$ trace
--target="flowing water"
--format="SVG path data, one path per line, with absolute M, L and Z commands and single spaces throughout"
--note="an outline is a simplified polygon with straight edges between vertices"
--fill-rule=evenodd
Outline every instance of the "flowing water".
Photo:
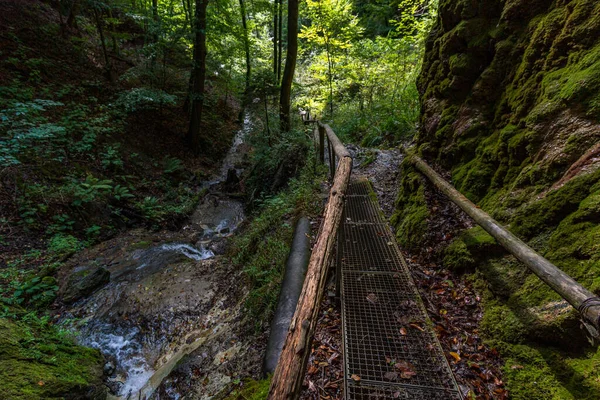
M 110 272 L 110 282 L 90 296 L 76 303 L 64 316 L 75 319 L 74 329 L 78 330 L 78 339 L 80 343 L 100 350 L 108 361 L 104 371 L 109 377 L 108 385 L 117 399 L 146 398 L 171 370 L 180 358 L 199 346 L 216 329 L 212 328 L 219 315 L 212 310 L 223 300 L 219 285 L 223 278 L 215 268 L 215 254 L 218 245 L 233 233 L 244 218 L 243 203 L 213 190 L 224 184 L 233 169 L 238 176 L 241 172 L 243 152 L 240 147 L 252 126 L 250 115 L 246 113 L 242 130 L 237 133 L 218 173 L 202 186 L 209 189 L 203 203 L 199 205 L 180 236 L 186 240 L 171 241 L 163 235 L 144 232 L 105 244 L 74 268 L 75 273 L 84 273 L 100 265 Z

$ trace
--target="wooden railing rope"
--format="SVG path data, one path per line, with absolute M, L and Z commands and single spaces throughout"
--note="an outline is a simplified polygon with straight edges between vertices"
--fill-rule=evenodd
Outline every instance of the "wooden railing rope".
M 598 339 L 600 330 L 600 298 L 585 288 L 568 275 L 538 253 L 517 237 L 502 226 L 489 215 L 475 205 L 444 179 L 420 158 L 415 155 L 410 155 L 407 160 L 429 179 L 437 188 L 471 217 L 500 244 L 523 263 L 545 283 L 581 313 L 585 326 L 592 337 Z
M 297 398 L 301 388 L 307 361 L 317 320 L 320 301 L 322 297 L 329 266 L 333 256 L 339 226 L 342 219 L 344 200 L 348 188 L 352 167 L 352 159 L 350 154 L 331 128 L 326 124 L 316 121 L 318 128 L 320 160 L 324 163 L 325 139 L 328 139 L 333 182 L 323 216 L 323 221 L 313 249 L 301 294 L 287 336 L 277 367 L 272 378 L 268 399 L 279 400 Z M 303 114 L 304 121 L 308 118 Z

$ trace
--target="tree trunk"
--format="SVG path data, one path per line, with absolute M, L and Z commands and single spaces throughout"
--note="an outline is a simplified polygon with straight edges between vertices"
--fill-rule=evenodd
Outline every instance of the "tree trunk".
M 159 17 L 158 19 L 158 0 L 152 0 L 152 13 L 154 25 L 153 41 L 154 43 L 158 42 L 158 38 L 159 40 L 157 29 Z
M 279 41 L 278 50 L 277 73 L 277 84 L 281 83 L 281 70 L 282 58 L 283 50 L 282 52 L 283 42 L 282 38 L 283 36 L 283 0 L 279 0 L 279 25 L 278 30 L 279 32 L 278 43 Z
M 191 100 L 191 115 L 187 139 L 194 154 L 198 155 L 201 150 L 200 125 L 203 108 L 204 92 L 206 69 L 206 15 L 208 0 L 196 0 L 195 32 L 194 55 L 194 62 L 193 69 L 194 81 L 192 93 L 190 94 Z
M 109 17 L 111 20 L 111 35 L 113 51 L 116 55 L 119 55 L 120 53 L 116 37 L 115 36 L 116 27 L 113 20 L 112 8 L 109 7 Z
M 280 61 L 281 56 L 278 52 L 278 12 L 278 8 L 279 4 L 278 0 L 274 0 L 273 19 L 273 73 L 276 80 L 277 73 L 277 66 Z
M 66 23 L 69 28 L 74 28 L 78 30 L 78 28 L 76 18 L 79 13 L 80 8 L 81 4 L 81 0 L 74 0 L 71 7 L 68 18 Z
M 110 82 L 114 82 L 112 67 L 106 46 L 104 32 L 101 17 L 101 13 L 94 7 L 94 15 L 100 39 L 103 54 L 105 62 L 105 71 Z
M 281 84 L 280 101 L 280 125 L 281 131 L 288 132 L 291 128 L 290 108 L 291 104 L 291 88 L 293 80 L 297 56 L 298 45 L 297 41 L 298 35 L 298 0 L 288 0 L 287 47 L 287 51 L 285 67 Z
M 332 77 L 332 64 L 329 43 L 329 38 L 326 38 L 326 50 L 328 66 L 328 77 L 330 100 L 329 98 L 330 104 L 330 116 L 333 120 L 333 98 Z
M 244 32 L 244 42 L 246 61 L 246 83 L 245 87 L 246 91 L 246 95 L 249 92 L 251 75 L 251 69 L 250 48 L 249 33 L 247 27 L 246 12 L 244 0 L 239 0 L 240 8 L 241 12 L 242 24 Z

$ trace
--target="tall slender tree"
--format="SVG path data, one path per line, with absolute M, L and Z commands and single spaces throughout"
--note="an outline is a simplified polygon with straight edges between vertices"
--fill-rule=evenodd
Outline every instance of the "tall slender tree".
M 247 24 L 246 10 L 244 0 L 239 0 L 241 16 L 242 24 L 244 33 L 244 45 L 246 61 L 246 77 L 245 88 L 247 94 L 250 87 L 251 71 L 250 44 L 250 40 L 249 35 Z
M 286 132 L 291 129 L 290 108 L 291 104 L 291 91 L 297 58 L 298 46 L 298 0 L 288 0 L 288 7 L 287 32 L 287 50 L 286 61 L 281 84 L 280 101 L 280 130 Z
M 189 128 L 187 138 L 193 152 L 197 155 L 201 152 L 202 141 L 200 135 L 200 124 L 203 110 L 206 69 L 206 57 L 207 53 L 206 42 L 206 15 L 208 0 L 196 0 L 196 8 L 194 28 L 195 30 L 195 36 L 193 56 L 193 83 L 192 90 L 190 94 L 191 102 L 191 114 Z
M 273 60 L 273 75 L 277 78 L 278 64 L 280 64 L 281 56 L 279 52 L 278 53 L 279 24 L 278 20 L 279 12 L 278 10 L 280 5 L 279 0 L 273 0 Z
M 281 69 L 283 49 L 283 39 L 282 41 L 283 33 L 283 0 L 278 0 L 279 4 L 278 25 L 279 23 L 278 30 L 278 49 L 277 72 L 277 83 L 279 84 L 281 81 Z

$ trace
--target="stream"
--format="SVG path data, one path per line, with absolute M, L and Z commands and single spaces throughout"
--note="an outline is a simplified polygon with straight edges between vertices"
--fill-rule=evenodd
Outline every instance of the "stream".
M 236 133 L 231 147 L 217 173 L 201 186 L 207 189 L 207 193 L 181 232 L 150 232 L 143 230 L 135 230 L 85 251 L 72 261 L 70 274 L 93 275 L 99 269 L 111 273 L 108 282 L 91 294 L 73 303 L 61 317 L 77 334 L 77 339 L 80 344 L 99 349 L 107 360 L 104 371 L 108 378 L 109 398 L 122 399 L 148 398 L 170 372 L 178 361 L 223 329 L 224 323 L 232 317 L 228 310 L 235 299 L 224 283 L 233 283 L 230 277 L 232 273 L 220 259 L 229 238 L 245 218 L 243 203 L 222 193 L 222 187 L 228 184 L 233 172 L 238 176 L 243 172 L 244 138 L 252 128 L 251 114 L 245 113 L 242 129 Z M 174 393 L 172 398 L 179 398 L 180 394 Z

